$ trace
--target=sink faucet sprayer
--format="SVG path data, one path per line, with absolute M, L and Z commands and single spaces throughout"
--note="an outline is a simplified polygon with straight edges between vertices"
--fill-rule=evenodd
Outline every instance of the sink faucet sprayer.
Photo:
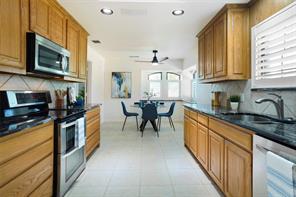
M 269 102 L 273 103 L 276 109 L 277 115 L 280 120 L 284 120 L 284 101 L 280 95 L 273 93 L 269 93 L 269 95 L 272 95 L 277 97 L 277 101 L 275 101 L 272 99 L 265 98 L 257 99 L 255 102 L 255 103 L 260 104 L 260 103 Z

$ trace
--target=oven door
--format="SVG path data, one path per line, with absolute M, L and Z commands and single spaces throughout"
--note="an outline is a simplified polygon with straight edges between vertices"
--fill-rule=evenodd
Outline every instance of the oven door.
M 68 75 L 69 73 L 69 58 L 70 54 L 67 50 L 56 44 L 40 36 L 36 35 L 35 46 L 35 60 L 34 64 L 35 64 L 34 70 L 37 71 L 59 75 Z
M 58 153 L 64 155 L 69 153 L 78 148 L 78 142 L 79 138 L 78 133 L 78 125 L 77 121 L 72 121 L 74 122 L 67 123 L 65 122 L 60 124 L 59 133 L 59 142 Z

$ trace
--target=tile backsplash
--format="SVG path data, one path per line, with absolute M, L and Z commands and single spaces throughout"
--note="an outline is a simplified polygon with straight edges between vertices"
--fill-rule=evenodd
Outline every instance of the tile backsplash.
M 54 107 L 55 105 L 55 90 L 60 89 L 66 90 L 68 86 L 69 87 L 73 87 L 76 91 L 77 95 L 78 93 L 78 84 L 80 83 L 67 82 L 55 80 L 39 78 L 12 74 L 1 74 L 0 72 L 0 90 L 46 90 L 50 91 L 52 102 L 49 107 Z
M 238 95 L 242 96 L 243 101 L 240 105 L 240 110 L 247 111 L 252 111 L 252 112 L 268 114 L 276 115 L 276 111 L 274 105 L 270 103 L 255 104 L 255 100 L 262 98 L 269 98 L 276 99 L 274 96 L 268 95 L 268 91 L 251 91 L 251 80 L 246 81 L 233 81 L 217 83 L 211 85 L 211 91 L 221 91 L 222 93 L 221 98 L 221 102 L 223 106 L 227 106 L 228 101 L 227 100 L 230 95 Z M 296 118 L 296 91 L 290 91 L 284 90 L 286 91 L 272 91 L 272 92 L 280 95 L 283 97 L 285 105 L 285 117 L 292 117 Z

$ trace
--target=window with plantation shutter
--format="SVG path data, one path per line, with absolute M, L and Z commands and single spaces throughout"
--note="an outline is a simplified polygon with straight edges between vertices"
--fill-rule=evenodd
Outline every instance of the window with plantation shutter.
M 296 1 L 274 15 L 252 28 L 252 88 L 296 88 Z

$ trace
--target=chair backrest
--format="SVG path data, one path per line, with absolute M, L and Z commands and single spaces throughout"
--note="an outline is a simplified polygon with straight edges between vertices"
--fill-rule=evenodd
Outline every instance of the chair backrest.
M 122 108 L 124 116 L 125 115 L 126 116 L 128 112 L 127 113 L 126 107 L 123 101 L 121 101 Z
M 158 116 L 157 111 L 156 105 L 152 103 L 148 103 L 150 104 L 146 104 L 144 108 L 142 109 L 143 111 L 142 118 L 145 120 L 153 120 L 157 119 Z
M 175 104 L 175 103 L 174 101 L 171 105 L 168 113 L 171 115 L 173 115 Z

